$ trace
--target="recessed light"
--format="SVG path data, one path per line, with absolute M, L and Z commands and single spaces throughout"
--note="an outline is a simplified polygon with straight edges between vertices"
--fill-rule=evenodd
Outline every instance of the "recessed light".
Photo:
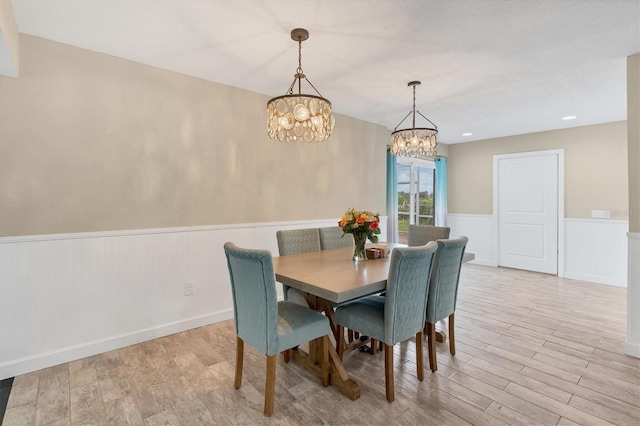
M 469 132 L 465 132 L 467 133 L 463 133 L 462 136 L 470 136 L 473 134 Z
M 562 117 L 562 120 L 569 121 L 567 120 L 572 120 L 577 118 L 577 116 L 573 115 L 568 116 Z

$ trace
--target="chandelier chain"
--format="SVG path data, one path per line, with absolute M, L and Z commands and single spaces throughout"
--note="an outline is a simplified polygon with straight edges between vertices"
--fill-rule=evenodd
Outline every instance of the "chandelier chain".
M 415 128 L 416 126 L 415 122 L 416 108 L 416 85 L 413 85 L 413 116 L 412 127 Z
M 301 54 L 302 38 L 299 37 L 298 40 L 299 47 L 298 50 L 298 67 L 296 71 L 296 78 L 298 82 L 298 94 L 301 94 L 301 81 L 303 76 L 304 78 L 304 73 L 301 64 L 302 56 Z
M 299 45 L 298 54 L 298 65 L 297 72 L 301 74 L 303 73 L 302 67 L 301 64 L 301 59 L 302 57 L 301 52 L 302 40 L 298 40 Z

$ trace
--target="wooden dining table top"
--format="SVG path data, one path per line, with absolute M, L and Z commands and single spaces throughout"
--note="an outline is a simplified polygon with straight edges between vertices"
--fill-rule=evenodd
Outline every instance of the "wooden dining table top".
M 340 303 L 385 290 L 390 264 L 391 254 L 385 257 L 357 262 L 353 260 L 353 246 L 334 249 L 316 251 L 286 256 L 274 257 L 273 262 L 276 278 L 278 282 L 335 303 Z M 403 244 L 386 243 L 391 252 L 394 247 L 407 247 Z M 473 260 L 474 256 L 470 253 L 465 253 L 464 262 Z
M 340 303 L 384 290 L 386 287 L 391 255 L 381 258 L 357 262 L 353 260 L 353 246 L 335 249 L 315 251 L 299 254 L 283 256 L 273 258 L 274 267 L 277 281 L 289 286 L 333 302 Z M 405 245 L 388 243 L 389 249 Z

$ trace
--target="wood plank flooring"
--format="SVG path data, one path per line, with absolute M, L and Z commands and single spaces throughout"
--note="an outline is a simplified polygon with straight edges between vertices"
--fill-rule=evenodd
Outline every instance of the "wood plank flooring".
M 414 340 L 394 347 L 396 401 L 390 405 L 385 398 L 383 354 L 351 353 L 344 358 L 347 370 L 362 387 L 362 397 L 356 401 L 347 400 L 334 387 L 322 388 L 319 380 L 294 363 L 285 364 L 279 356 L 276 377 L 275 413 L 270 419 L 263 416 L 265 357 L 246 345 L 243 385 L 238 391 L 233 388 L 235 343 L 233 321 L 219 323 L 16 377 L 8 402 L 3 425 L 153 425 L 264 424 L 295 425 L 304 424 L 473 425 L 640 425 L 640 360 L 623 354 L 626 326 L 626 289 L 570 280 L 542 274 L 499 268 L 463 265 L 456 316 L 456 357 L 449 356 L 447 344 L 438 343 L 438 371 L 434 375 L 427 369 L 423 383 L 416 376 Z

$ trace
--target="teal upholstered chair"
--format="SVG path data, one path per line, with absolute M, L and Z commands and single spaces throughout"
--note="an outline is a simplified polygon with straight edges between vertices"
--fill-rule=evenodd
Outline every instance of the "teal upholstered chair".
M 319 233 L 321 250 L 323 250 L 346 247 L 353 247 L 354 243 L 353 234 L 344 234 L 342 230 L 339 226 L 333 226 L 331 227 L 322 227 L 318 229 Z
M 269 416 L 273 413 L 275 389 L 276 356 L 278 352 L 284 351 L 308 341 L 321 338 L 321 360 L 322 382 L 326 387 L 329 383 L 328 351 L 330 327 L 328 317 L 295 303 L 284 301 L 278 302 L 275 284 L 275 276 L 271 253 L 266 250 L 255 250 L 239 248 L 228 241 L 224 246 L 232 288 L 237 344 L 235 379 L 235 387 L 239 389 L 242 379 L 244 341 L 267 356 L 264 415 Z
M 432 373 L 437 370 L 435 339 L 435 323 L 448 317 L 449 339 L 450 353 L 455 356 L 454 323 L 454 319 L 461 266 L 468 238 L 463 236 L 456 239 L 437 240 L 438 249 L 434 260 L 427 304 L 425 329 L 428 339 L 429 362 Z
M 284 230 L 280 230 L 276 232 L 277 243 L 280 256 L 284 256 L 322 250 L 321 249 L 319 232 L 317 228 L 305 228 L 307 229 Z M 283 284 L 283 291 L 284 299 L 290 301 L 300 304 L 304 306 L 308 306 L 306 300 L 300 291 Z
M 427 244 L 430 241 L 434 241 L 440 239 L 448 239 L 450 235 L 450 227 L 441 227 L 425 225 L 409 225 L 408 232 L 408 240 L 407 242 L 408 246 L 418 246 Z
M 435 241 L 424 246 L 416 247 L 396 248 L 392 251 L 385 298 L 378 295 L 365 297 L 336 309 L 335 318 L 339 326 L 339 337 L 343 338 L 343 326 L 352 329 L 383 343 L 385 362 L 386 399 L 390 402 L 394 402 L 393 345 L 416 336 L 417 375 L 419 380 L 423 380 L 424 376 L 422 342 L 430 274 L 433 260 L 437 247 Z M 342 349 L 338 353 L 342 358 Z M 340 343 L 339 348 L 344 347 Z
M 324 235 L 327 246 L 322 249 L 327 249 L 329 244 L 335 244 L 336 235 L 333 231 L 334 229 L 339 231 L 340 235 L 342 234 L 341 228 L 337 227 L 331 227 L 332 231 L 326 231 L 331 228 L 309 228 L 290 230 L 281 230 L 276 232 L 276 236 L 278 245 L 279 255 L 283 256 L 322 250 L 321 249 L 322 234 Z M 296 289 L 283 284 L 284 299 L 304 306 L 308 306 L 303 293 Z M 353 246 L 353 236 L 349 233 L 350 240 L 345 237 L 345 241 L 350 241 Z M 332 330 L 337 342 L 337 327 Z M 353 338 L 353 332 L 349 330 L 350 342 Z M 335 308 L 338 304 L 332 303 Z

